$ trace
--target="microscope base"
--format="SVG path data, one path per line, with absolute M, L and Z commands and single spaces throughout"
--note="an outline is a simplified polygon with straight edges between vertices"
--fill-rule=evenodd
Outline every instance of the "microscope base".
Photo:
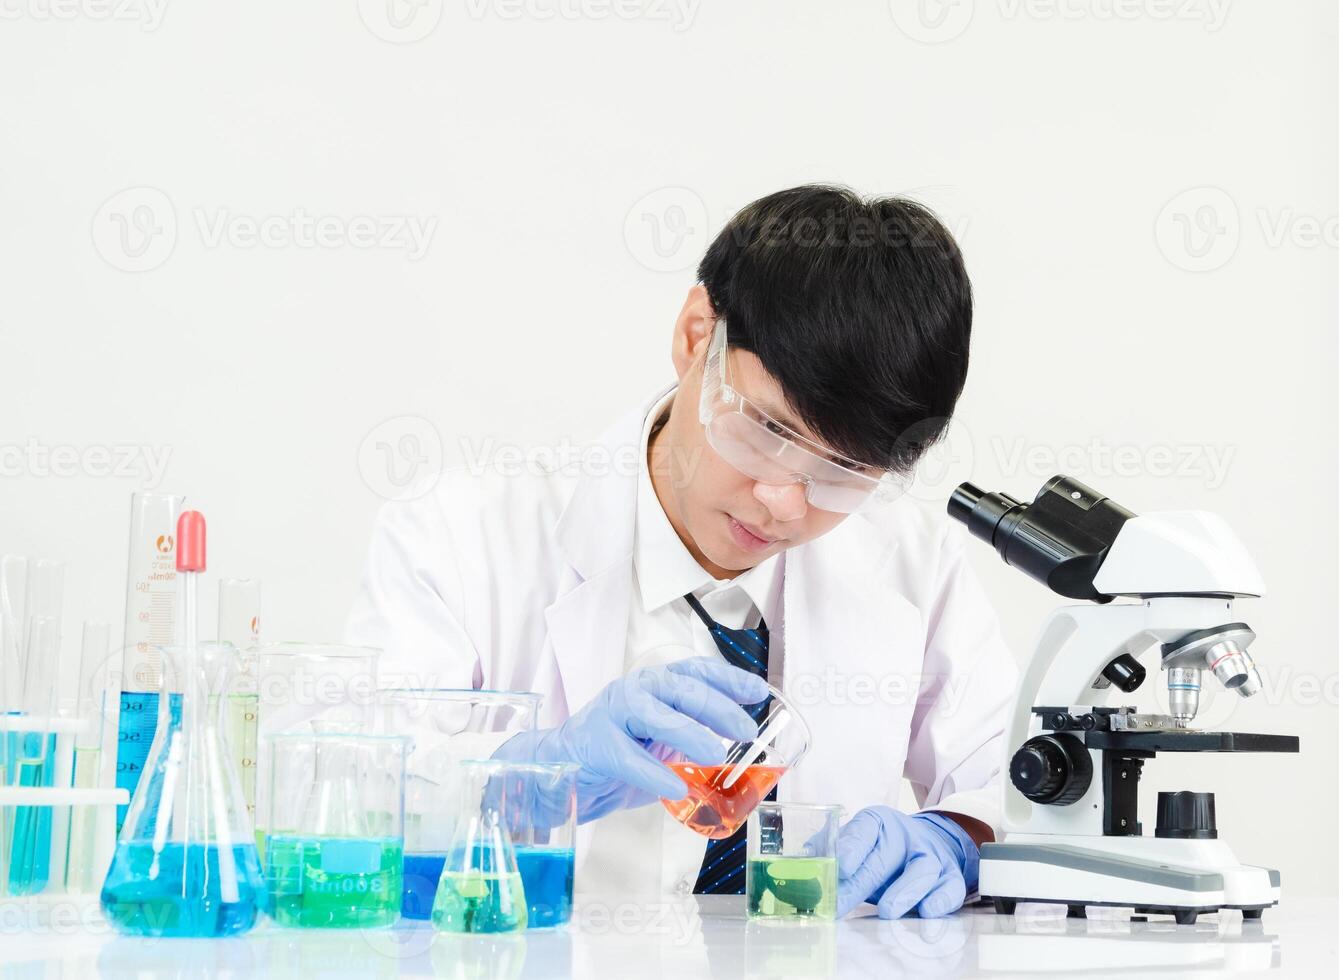
M 1087 905 L 1130 907 L 1137 913 L 1172 914 L 1180 924 L 1193 923 L 1198 914 L 1239 908 L 1247 919 L 1257 919 L 1279 900 L 1280 882 L 1278 871 L 1239 864 L 1223 841 L 1133 837 L 1093 837 L 1060 835 L 1010 834 L 1006 842 L 983 844 L 981 852 L 979 893 L 1002 914 L 1011 914 L 1019 901 L 1065 904 L 1076 917 Z

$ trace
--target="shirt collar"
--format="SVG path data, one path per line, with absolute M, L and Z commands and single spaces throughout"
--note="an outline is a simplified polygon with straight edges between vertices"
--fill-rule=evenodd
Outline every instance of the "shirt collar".
M 640 449 L 633 558 L 643 608 L 649 613 L 691 592 L 699 596 L 736 586 L 744 590 L 763 617 L 774 612 L 780 581 L 780 555 L 775 555 L 732 579 L 716 579 L 700 566 L 678 536 L 660 504 L 651 480 L 648 457 L 650 435 L 662 418 L 668 414 L 676 392 L 676 387 L 665 394 L 649 411 L 643 425 Z

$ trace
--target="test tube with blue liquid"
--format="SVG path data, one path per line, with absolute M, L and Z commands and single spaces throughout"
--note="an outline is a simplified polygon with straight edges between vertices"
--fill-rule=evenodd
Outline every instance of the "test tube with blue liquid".
M 407 763 L 405 790 L 405 840 L 403 918 L 421 920 L 430 918 L 441 873 L 452 838 L 461 778 L 459 764 L 467 758 L 489 758 L 499 741 L 513 733 L 534 729 L 542 696 L 531 692 L 430 688 L 396 688 L 377 691 L 376 731 L 410 736 L 414 744 Z
M 33 616 L 27 623 L 27 637 L 20 714 L 7 717 L 11 732 L 16 730 L 9 786 L 26 789 L 54 786 L 56 736 L 54 732 L 55 710 L 55 689 L 60 643 L 59 620 L 49 616 Z M 49 882 L 52 821 L 52 806 L 21 805 L 13 808 L 9 837 L 7 891 L 16 896 L 36 894 L 44 890 Z

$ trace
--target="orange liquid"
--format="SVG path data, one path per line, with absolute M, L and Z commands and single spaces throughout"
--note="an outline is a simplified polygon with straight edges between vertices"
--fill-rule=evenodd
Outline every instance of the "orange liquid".
M 748 767 L 728 790 L 721 787 L 734 765 L 707 766 L 678 762 L 667 764 L 688 785 L 688 794 L 684 799 L 675 801 L 661 799 L 667 810 L 679 821 L 700 834 L 713 839 L 727 838 L 746 822 L 748 816 L 776 785 L 786 768 L 779 766 L 756 765 Z

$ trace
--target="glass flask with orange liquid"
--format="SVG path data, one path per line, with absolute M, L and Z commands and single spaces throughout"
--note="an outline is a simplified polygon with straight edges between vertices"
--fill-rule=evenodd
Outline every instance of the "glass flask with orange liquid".
M 661 799 L 664 806 L 677 820 L 706 837 L 720 839 L 729 837 L 744 824 L 756 806 L 764 800 L 785 773 L 796 766 L 807 751 L 811 738 L 809 727 L 797 710 L 777 689 L 768 686 L 769 696 L 758 719 L 758 735 L 752 740 L 736 742 L 724 738 L 726 761 L 719 765 L 698 765 L 675 754 L 665 762 L 687 785 L 689 793 L 681 800 Z

